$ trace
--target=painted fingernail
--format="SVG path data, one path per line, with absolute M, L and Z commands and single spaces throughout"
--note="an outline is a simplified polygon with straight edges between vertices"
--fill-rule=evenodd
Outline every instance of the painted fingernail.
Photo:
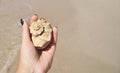
M 20 22 L 22 26 L 24 23 L 24 21 L 21 17 Z

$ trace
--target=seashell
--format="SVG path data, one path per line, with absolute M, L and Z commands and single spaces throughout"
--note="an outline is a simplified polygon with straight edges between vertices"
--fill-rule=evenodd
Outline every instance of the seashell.
M 52 38 L 52 28 L 50 23 L 49 22 L 38 19 L 38 20 L 34 22 L 33 21 L 31 25 L 30 23 L 29 29 L 30 27 L 30 32 L 32 35 L 32 41 L 35 47 L 40 47 L 37 49 L 43 49 L 47 47 L 50 43 Z

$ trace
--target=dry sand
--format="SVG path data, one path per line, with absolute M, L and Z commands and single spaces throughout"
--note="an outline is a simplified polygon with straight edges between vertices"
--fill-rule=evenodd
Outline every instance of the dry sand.
M 20 18 L 28 18 L 32 15 L 37 13 L 40 17 L 44 17 L 54 25 L 52 26 L 58 26 L 59 31 L 59 35 L 56 53 L 52 67 L 48 73 L 120 73 L 120 20 L 120 1 L 118 0 L 46 0 L 42 1 L 38 0 L 0 0 L 0 73 L 15 73 L 18 64 L 19 50 L 21 43 L 21 27 L 19 21 Z

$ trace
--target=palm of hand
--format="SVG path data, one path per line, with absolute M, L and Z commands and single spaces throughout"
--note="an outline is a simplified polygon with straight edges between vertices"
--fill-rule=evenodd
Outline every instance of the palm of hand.
M 43 50 L 37 50 L 32 43 L 33 42 L 28 42 L 28 43 L 24 48 L 24 45 L 22 49 L 24 50 L 21 50 L 21 53 L 22 59 L 25 65 L 26 64 L 30 66 L 28 67 L 34 67 L 31 69 L 33 69 L 39 73 L 41 72 L 39 71 L 44 71 L 49 70 L 49 69 L 51 66 L 54 54 L 52 51 L 53 49 L 54 51 L 55 45 L 53 44 L 51 44 L 50 47 L 46 48 L 46 50 L 41 51 Z

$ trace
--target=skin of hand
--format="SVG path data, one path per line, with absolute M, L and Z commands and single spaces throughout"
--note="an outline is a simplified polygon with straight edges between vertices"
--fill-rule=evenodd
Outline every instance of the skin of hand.
M 57 28 L 55 27 L 51 28 L 53 29 L 52 36 L 53 36 L 52 39 L 51 44 L 46 48 L 44 49 L 46 50 L 40 50 L 36 49 L 32 42 L 30 37 L 30 33 L 28 23 L 24 20 L 23 19 L 24 23 L 22 27 L 22 45 L 20 51 L 20 58 L 19 65 L 17 71 L 17 73 L 47 73 L 48 71 L 51 67 L 54 56 L 55 53 L 57 40 L 58 32 Z M 37 15 L 33 15 L 31 18 L 30 23 L 32 23 L 32 22 L 37 20 L 38 18 L 38 16 Z

